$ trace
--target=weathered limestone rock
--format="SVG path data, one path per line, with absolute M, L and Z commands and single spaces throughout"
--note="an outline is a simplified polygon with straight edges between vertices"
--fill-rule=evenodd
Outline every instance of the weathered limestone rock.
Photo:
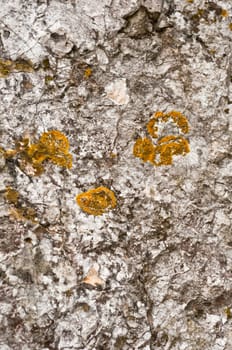
M 1 128 L 0 153 L 0 350 L 65 350 L 69 349 L 108 350 L 232 350 L 232 309 L 231 162 L 231 114 L 232 110 L 231 65 L 232 9 L 230 1 L 176 0 L 17 0 L 0 2 L 0 122 Z M 158 120 L 152 137 L 145 126 L 157 111 L 167 114 L 173 111 L 182 113 L 187 119 L 189 131 L 184 134 L 177 123 L 165 118 Z M 83 212 L 75 197 L 96 188 L 108 188 L 116 198 L 112 205 L 107 190 L 97 193 L 97 197 L 87 197 L 82 207 L 91 209 Z M 133 155 L 135 141 L 148 138 L 153 146 L 136 150 L 139 157 Z M 40 143 L 41 134 L 53 130 L 60 131 L 58 139 L 49 136 L 46 142 Z M 180 140 L 190 147 L 190 152 L 183 152 Z M 159 164 L 168 160 L 173 160 L 171 165 Z

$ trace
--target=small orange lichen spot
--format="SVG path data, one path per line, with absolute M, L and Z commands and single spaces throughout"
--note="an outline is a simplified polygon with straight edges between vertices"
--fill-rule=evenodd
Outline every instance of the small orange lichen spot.
M 135 157 L 139 157 L 140 158 L 145 162 L 149 161 L 152 163 L 154 163 L 155 152 L 155 148 L 151 140 L 147 138 L 140 138 L 136 140 L 136 141 L 133 148 L 133 153 Z
M 89 66 L 85 71 L 84 74 L 84 76 L 87 80 L 92 74 L 92 70 Z
M 221 16 L 224 17 L 228 17 L 228 11 L 224 9 L 222 9 L 221 12 Z
M 14 189 L 9 186 L 7 186 L 5 192 L 4 197 L 5 195 L 6 200 L 11 204 L 12 204 L 16 205 L 18 202 L 19 197 L 19 193 Z
M 229 24 L 229 28 L 232 32 L 232 23 Z
M 50 84 L 54 79 L 54 77 L 50 75 L 46 75 L 44 79 L 46 85 Z
M 157 166 L 166 165 L 170 165 L 173 163 L 173 159 L 172 159 L 174 155 L 181 155 L 185 156 L 186 154 L 190 152 L 190 149 L 188 141 L 184 138 L 180 136 L 176 136 L 171 135 L 161 138 L 158 142 L 158 144 L 155 148 L 155 157 L 154 164 Z M 156 158 L 159 157 L 159 161 L 157 163 Z
M 83 211 L 89 214 L 95 215 L 96 216 L 101 215 L 107 211 L 107 210 L 112 209 L 116 207 L 117 201 L 114 192 L 105 187 L 98 187 L 98 188 L 87 191 L 76 196 L 76 199 L 77 203 Z
M 110 154 L 110 158 L 114 159 L 117 158 L 117 154 L 112 152 Z

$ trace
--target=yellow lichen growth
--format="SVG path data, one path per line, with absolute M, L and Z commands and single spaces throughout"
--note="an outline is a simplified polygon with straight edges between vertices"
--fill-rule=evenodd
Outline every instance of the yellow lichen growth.
M 226 307 L 225 309 L 225 313 L 227 317 L 227 321 L 228 320 L 232 318 L 232 313 L 230 307 Z
M 49 85 L 54 79 L 54 77 L 50 75 L 46 75 L 44 79 L 46 85 Z
M 155 125 L 157 121 L 157 118 L 152 118 L 147 124 L 147 130 L 150 135 L 154 138 L 157 138 L 158 136 L 158 127 L 156 126 Z
M 17 150 L 10 149 L 6 149 L 8 150 L 5 150 L 2 152 L 4 156 L 6 159 L 14 157 L 17 153 Z
M 84 76 L 87 80 L 92 74 L 92 70 L 89 66 L 85 71 L 84 74 Z
M 228 17 L 228 11 L 224 9 L 221 9 L 221 16 L 224 17 Z
M 96 216 L 101 215 L 107 211 L 116 207 L 117 201 L 114 192 L 105 187 L 98 187 L 98 188 L 87 191 L 76 196 L 76 199 L 77 203 L 83 211 L 89 214 L 94 215 Z
M 39 143 L 47 148 L 51 154 L 53 154 L 57 152 L 67 153 L 69 150 L 69 142 L 65 135 L 61 132 L 56 130 L 51 130 L 53 131 L 49 131 L 42 134 L 39 140 Z
M 232 23 L 229 24 L 229 28 L 232 32 Z
M 19 200 L 20 198 L 19 192 L 9 186 L 7 186 L 5 190 L 5 192 L 4 196 L 8 203 L 11 204 L 9 213 L 12 218 L 21 221 L 32 221 L 30 222 L 35 223 L 38 221 L 36 217 L 36 213 L 34 208 L 25 206 L 26 205 L 22 205 L 22 200 Z
M 11 158 L 15 156 L 17 153 L 17 151 L 15 150 L 9 149 L 7 150 L 2 147 L 0 147 L 0 152 L 5 159 Z
M 190 152 L 189 144 L 187 140 L 180 136 L 176 136 L 170 135 L 162 138 L 158 141 L 158 144 L 155 148 L 155 153 L 154 164 L 157 166 L 165 165 L 169 165 L 173 164 L 173 156 L 176 155 L 183 155 L 183 156 Z M 156 158 L 159 157 L 159 161 L 157 163 Z
M 113 159 L 117 158 L 117 154 L 112 152 L 111 152 L 109 156 L 111 156 L 109 157 Z
M 12 65 L 12 61 L 8 60 L 1 60 L 0 58 L 0 78 L 4 78 L 10 74 Z
M 41 175 L 44 171 L 44 161 L 50 161 L 57 165 L 67 168 L 72 168 L 72 156 L 69 152 L 69 142 L 67 138 L 64 134 L 59 131 L 55 130 L 51 130 L 42 134 L 38 142 L 31 145 L 29 138 L 24 138 L 17 142 L 14 150 L 5 150 L 4 153 L 5 158 L 11 158 L 17 156 L 21 170 L 25 172 L 28 176 L 36 176 Z
M 158 127 L 155 125 L 160 121 L 165 123 L 170 119 L 174 120 L 173 121 L 179 128 L 183 133 L 188 133 L 189 129 L 188 122 L 185 116 L 181 113 L 173 110 L 168 113 L 164 113 L 159 111 L 155 113 L 153 117 L 147 124 L 147 130 L 150 135 L 154 138 L 158 138 Z
M 3 59 L 0 59 L 0 78 L 4 78 L 8 76 L 11 72 L 15 71 L 26 72 L 33 72 L 34 70 L 34 68 L 32 63 L 30 60 L 20 59 L 15 60 L 15 61 Z
M 7 186 L 5 190 L 5 192 L 4 196 L 8 202 L 8 203 L 16 205 L 18 202 L 19 197 L 19 193 L 14 189 L 9 186 Z
M 69 144 L 68 140 L 64 134 L 56 130 L 54 130 L 47 132 L 43 133 L 39 140 L 39 142 L 31 145 L 25 149 L 24 154 L 24 159 L 30 163 L 36 171 L 35 175 L 39 175 L 43 171 L 43 167 L 42 163 L 47 160 L 52 162 L 57 165 L 68 168 L 72 168 L 72 156 L 69 152 Z
M 141 158 L 145 162 L 149 161 L 156 166 L 167 165 L 171 165 L 173 162 L 173 155 L 186 155 L 190 150 L 188 140 L 183 137 L 179 135 L 168 135 L 160 138 L 155 146 L 150 138 L 141 138 L 137 139 L 134 146 L 133 151 L 134 156 Z M 160 111 L 156 112 L 151 120 L 146 124 L 147 130 L 151 137 L 155 138 L 159 138 L 158 131 L 158 122 L 166 123 L 171 119 L 177 126 L 181 132 L 185 134 L 189 132 L 188 122 L 185 116 L 181 113 L 173 110 L 167 113 L 164 113 Z
M 149 161 L 154 164 L 155 152 L 155 148 L 151 140 L 147 138 L 141 138 L 137 139 L 133 148 L 133 153 L 135 157 L 139 157 L 140 158 L 145 162 Z
M 49 160 L 58 165 L 63 167 L 70 168 L 72 167 L 72 156 L 69 152 L 69 142 L 65 135 L 59 131 L 54 130 L 47 132 L 43 133 L 39 140 L 38 144 L 33 144 L 29 147 L 27 152 L 29 156 L 35 164 L 40 164 L 46 160 Z

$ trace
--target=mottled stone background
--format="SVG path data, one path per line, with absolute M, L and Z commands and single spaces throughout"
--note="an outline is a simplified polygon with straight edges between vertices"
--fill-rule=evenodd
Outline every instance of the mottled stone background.
M 0 147 L 13 150 L 15 141 L 26 135 L 36 141 L 44 131 L 55 129 L 62 131 L 69 138 L 74 167 L 68 171 L 48 162 L 44 175 L 33 177 L 22 171 L 16 159 L 6 159 L 0 151 L 0 350 L 65 350 L 72 349 L 95 350 L 232 350 L 232 295 L 231 164 L 232 59 L 232 5 L 230 0 L 38 0 L 0 0 L 0 67 L 2 60 L 32 62 L 32 71 L 14 70 L 0 74 L 0 112 L 1 132 Z M 188 119 L 190 126 L 189 140 L 191 151 L 188 155 L 175 157 L 173 166 L 155 167 L 132 156 L 135 139 L 146 136 L 146 124 L 155 111 L 168 111 L 173 109 L 182 112 Z M 99 186 L 106 186 L 115 192 L 118 203 L 117 208 L 101 216 L 94 217 L 81 211 L 75 200 L 76 194 Z M 21 206 L 33 208 L 37 220 L 16 217 L 13 203 L 8 203 L 4 195 L 7 185 L 18 191 Z M 95 268 L 98 286 L 83 282 Z

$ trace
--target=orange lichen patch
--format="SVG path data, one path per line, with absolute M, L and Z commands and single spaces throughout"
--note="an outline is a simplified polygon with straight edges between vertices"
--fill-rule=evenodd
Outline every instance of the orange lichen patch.
M 7 186 L 5 190 L 5 192 L 4 196 L 8 203 L 16 205 L 18 202 L 19 197 L 19 193 L 14 189 L 9 186 Z
M 221 9 L 221 16 L 224 17 L 228 17 L 228 11 L 224 9 Z
M 229 24 L 229 28 L 232 32 L 232 23 Z
M 145 162 L 149 161 L 152 163 L 154 163 L 155 152 L 155 148 L 151 140 L 147 138 L 140 138 L 136 140 L 136 141 L 133 148 L 133 153 L 135 157 L 139 157 L 140 158 Z
M 147 130 L 150 135 L 154 138 L 158 138 L 158 127 L 155 125 L 160 121 L 165 123 L 166 122 L 171 118 L 173 121 L 179 128 L 183 133 L 188 133 L 189 129 L 188 122 L 185 116 L 181 113 L 173 110 L 165 114 L 165 113 L 159 111 L 155 113 L 153 117 L 147 124 Z
M 18 160 L 21 170 L 25 172 L 28 176 L 38 176 L 44 172 L 44 161 L 50 161 L 57 165 L 68 168 L 72 168 L 72 156 L 69 152 L 69 142 L 67 138 L 64 134 L 59 131 L 55 130 L 51 130 L 42 134 L 38 142 L 34 144 L 30 144 L 30 140 L 27 136 L 16 142 L 15 149 L 13 150 L 3 150 L 4 156 L 6 158 L 11 158 L 16 156 Z
M 57 152 L 67 153 L 69 149 L 69 142 L 65 135 L 61 132 L 56 130 L 51 130 L 53 131 L 50 131 L 43 133 L 39 140 L 39 143 L 47 148 L 51 154 L 53 154 Z
M 90 67 L 86 69 L 84 73 L 84 76 L 87 80 L 92 74 L 92 70 Z
M 72 156 L 69 152 L 69 142 L 65 135 L 59 131 L 54 130 L 43 133 L 41 136 L 38 143 L 25 146 L 23 152 L 24 160 L 28 163 L 32 165 L 35 170 L 35 175 L 39 175 L 43 171 L 43 167 L 42 163 L 47 160 L 48 160 L 60 166 L 68 168 L 72 168 Z
M 32 158 L 34 162 L 41 164 L 44 160 L 49 160 L 58 165 L 63 167 L 70 168 L 72 167 L 72 156 L 69 152 L 69 142 L 66 136 L 62 132 L 55 130 L 43 133 L 40 138 L 38 143 L 29 147 L 28 151 L 28 155 Z
M 76 196 L 76 199 L 77 203 L 83 211 L 89 214 L 95 215 L 96 216 L 101 215 L 107 211 L 107 210 L 112 209 L 116 207 L 117 201 L 114 192 L 105 187 L 98 187 L 98 188 L 87 191 Z
M 30 145 L 30 141 L 29 138 L 24 138 L 19 141 L 16 142 L 15 150 L 17 157 L 18 155 L 18 160 L 21 170 L 25 172 L 27 175 L 32 176 L 36 176 L 40 175 L 44 172 L 44 168 L 42 164 L 42 161 L 38 161 L 37 157 L 33 157 L 35 152 L 35 145 Z M 43 160 L 47 157 L 43 158 Z M 34 152 L 31 151 L 34 150 Z
M 30 222 L 35 223 L 38 221 L 36 215 L 35 209 L 31 207 L 28 207 L 24 205 L 22 205 L 22 199 L 20 202 L 20 197 L 19 192 L 9 186 L 7 186 L 5 190 L 5 192 L 4 196 L 7 201 L 10 205 L 10 209 L 9 211 L 10 217 L 19 221 L 32 221 Z
M 155 156 L 154 163 L 156 166 L 167 165 L 171 165 L 173 162 L 173 156 L 176 155 L 181 155 L 185 156 L 186 154 L 190 152 L 190 149 L 188 141 L 184 138 L 180 136 L 176 136 L 170 135 L 162 138 L 158 141 L 158 145 L 155 148 Z M 159 161 L 155 161 L 157 157 L 159 157 Z

